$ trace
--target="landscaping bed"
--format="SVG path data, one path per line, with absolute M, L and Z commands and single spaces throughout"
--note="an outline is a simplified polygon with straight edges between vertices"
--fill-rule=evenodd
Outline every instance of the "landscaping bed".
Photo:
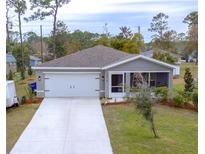
M 195 112 L 199 111 L 197 109 L 193 104 L 187 103 L 180 105 L 176 105 L 176 103 L 175 103 L 171 100 L 169 101 L 160 103 L 162 104 L 160 105 L 166 105 L 166 106 L 178 108 L 185 109 L 193 111 L 197 111 Z

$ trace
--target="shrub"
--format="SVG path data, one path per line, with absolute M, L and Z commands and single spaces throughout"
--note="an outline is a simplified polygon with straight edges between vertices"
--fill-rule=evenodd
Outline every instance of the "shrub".
M 198 109 L 198 92 L 196 91 L 197 92 L 193 92 L 192 97 L 192 101 L 195 107 Z
M 156 96 L 161 98 L 162 101 L 167 101 L 168 99 L 168 88 L 166 87 L 157 87 L 157 89 L 156 87 L 154 91 L 156 95 Z
M 184 104 L 189 102 L 192 98 L 192 92 L 184 91 L 178 91 L 178 95 L 179 95 L 184 98 L 183 99 L 184 101 L 183 100 Z
M 183 96 L 178 94 L 179 95 L 177 95 L 173 97 L 173 102 L 174 100 L 175 105 L 184 105 L 184 100 Z
M 25 88 L 28 98 L 33 101 L 33 99 L 34 95 L 30 86 L 26 87 L 28 88 Z
M 185 70 L 184 79 L 185 83 L 185 87 L 184 91 L 187 92 L 193 92 L 194 86 L 194 80 L 191 73 L 190 68 L 186 68 Z
M 21 103 L 21 104 L 25 104 L 26 102 L 26 96 L 22 96 Z
M 28 74 L 30 77 L 33 73 L 31 66 L 29 66 L 28 70 Z

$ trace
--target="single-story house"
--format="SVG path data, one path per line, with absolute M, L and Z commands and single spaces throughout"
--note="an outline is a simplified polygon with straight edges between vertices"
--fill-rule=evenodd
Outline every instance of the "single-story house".
M 32 68 L 36 71 L 37 79 L 37 96 L 42 97 L 71 97 L 90 96 L 94 96 L 112 98 L 121 98 L 125 96 L 130 92 L 130 89 L 135 87 L 134 81 L 134 75 L 137 73 L 142 75 L 150 87 L 154 87 L 167 86 L 171 91 L 172 87 L 172 79 L 174 66 L 151 58 L 141 55 L 131 54 L 127 53 L 111 48 L 100 45 L 80 51 L 75 53 L 56 59 L 46 62 L 37 66 Z
M 30 55 L 30 66 L 34 67 L 35 66 L 36 66 L 41 63 L 41 59 L 35 56 Z
M 14 56 L 10 53 L 7 53 L 6 56 L 6 75 L 8 75 L 10 71 L 13 73 L 17 72 L 16 71 L 17 66 L 16 65 L 16 60 Z
M 157 52 L 164 53 L 168 53 L 172 56 L 176 58 L 177 60 L 176 64 L 175 65 L 174 64 L 175 68 L 173 72 L 173 76 L 177 76 L 180 75 L 180 69 L 181 59 L 181 55 L 173 53 L 163 50 L 157 50 Z M 152 58 L 153 56 L 153 52 L 154 54 L 155 50 L 147 50 L 149 51 L 142 52 L 141 55 L 143 55 L 147 57 Z

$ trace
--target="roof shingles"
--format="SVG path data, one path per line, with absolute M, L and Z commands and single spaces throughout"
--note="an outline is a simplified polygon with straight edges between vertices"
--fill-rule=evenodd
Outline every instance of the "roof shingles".
M 136 56 L 135 54 L 131 54 L 120 51 L 112 48 L 106 47 L 102 45 L 97 45 L 97 46 L 79 51 L 69 55 L 56 59 L 46 62 L 42 64 L 38 65 L 38 67 L 103 67 L 118 61 L 125 60 L 132 57 Z

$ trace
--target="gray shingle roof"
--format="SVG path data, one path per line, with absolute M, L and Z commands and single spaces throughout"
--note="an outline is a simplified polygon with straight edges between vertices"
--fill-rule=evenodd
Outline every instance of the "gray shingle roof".
M 101 67 L 106 66 L 113 63 L 130 58 L 136 56 L 135 54 L 129 54 L 112 48 L 106 47 L 102 45 L 98 45 L 91 48 L 85 49 L 66 56 L 56 59 L 46 62 L 42 64 L 38 65 L 38 67 Z

